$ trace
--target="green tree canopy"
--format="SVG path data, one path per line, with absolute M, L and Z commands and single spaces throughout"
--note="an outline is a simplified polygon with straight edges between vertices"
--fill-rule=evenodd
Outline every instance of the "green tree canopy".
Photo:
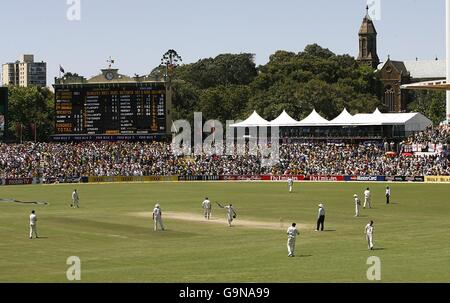
M 257 110 L 265 119 L 274 119 L 284 110 L 297 119 L 303 118 L 314 108 L 327 119 L 335 118 L 345 106 L 352 113 L 373 111 L 377 107 L 384 108 L 377 97 L 379 82 L 373 69 L 367 66 L 360 66 L 353 57 L 346 55 L 338 55 L 316 44 L 305 46 L 305 51 L 297 53 L 280 50 L 271 55 L 267 64 L 255 67 L 252 54 L 223 54 L 214 58 L 202 59 L 195 63 L 181 66 L 174 71 L 174 111 L 177 118 L 192 119 L 193 111 L 202 111 L 206 119 L 245 119 L 253 110 Z M 156 69 L 151 73 L 156 74 L 163 72 Z
M 36 124 L 36 128 L 37 140 L 46 140 L 49 135 L 53 134 L 54 128 L 54 94 L 47 88 L 43 88 L 35 86 L 29 87 L 15 87 L 11 86 L 9 89 L 8 113 L 9 117 L 10 133 L 18 139 L 20 139 L 20 135 L 18 131 L 20 123 L 22 126 L 22 136 L 23 140 L 34 140 L 34 134 L 32 125 Z
M 420 112 L 433 121 L 433 124 L 437 125 L 445 119 L 446 108 L 445 107 L 446 99 L 446 95 L 445 91 L 435 91 L 420 90 L 412 93 L 415 95 L 414 101 L 408 105 L 408 110 L 416 112 Z

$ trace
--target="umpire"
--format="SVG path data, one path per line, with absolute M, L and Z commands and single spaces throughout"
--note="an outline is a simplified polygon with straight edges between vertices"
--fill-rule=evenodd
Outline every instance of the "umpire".
M 317 206 L 319 206 L 318 215 L 317 223 L 317 227 L 315 231 L 319 231 L 319 227 L 322 232 L 324 230 L 325 212 L 324 206 L 322 203 Z

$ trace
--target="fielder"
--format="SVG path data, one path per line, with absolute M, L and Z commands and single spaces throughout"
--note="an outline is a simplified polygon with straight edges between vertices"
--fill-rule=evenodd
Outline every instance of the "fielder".
M 156 204 L 154 209 L 153 212 L 154 230 L 155 231 L 159 230 L 158 229 L 158 224 L 162 230 L 164 231 L 164 227 L 162 221 L 162 213 L 159 204 Z
M 369 188 L 365 188 L 367 189 L 364 192 L 364 199 L 365 197 L 363 208 L 366 208 L 366 204 L 370 209 L 371 207 L 371 194 Z
M 386 204 L 389 204 L 390 202 L 391 190 L 389 186 L 387 186 L 386 189 L 385 193 L 386 199 Z
M 289 177 L 287 181 L 288 183 L 289 193 L 291 193 L 293 188 L 293 181 L 292 177 Z
M 202 203 L 202 207 L 204 211 L 204 217 L 209 220 L 211 215 L 212 208 L 211 203 L 208 198 L 207 196 L 204 201 Z
M 368 248 L 369 250 L 373 250 L 373 232 L 374 228 L 373 225 L 373 221 L 371 220 L 365 227 L 366 241 L 367 239 L 368 244 Z
M 72 202 L 71 207 L 75 208 L 75 207 L 79 208 L 80 207 L 79 204 L 79 197 L 78 193 L 76 189 L 75 188 L 72 194 Z
M 235 211 L 231 204 L 224 206 L 223 206 L 218 203 L 219 207 L 226 209 L 226 213 L 227 221 L 230 228 L 232 223 L 233 219 L 237 218 L 235 217 L 237 216 Z
M 296 238 L 299 233 L 296 227 L 296 223 L 292 223 L 291 228 L 290 226 L 287 230 L 288 239 L 287 241 L 288 257 L 294 257 L 295 247 Z
M 32 239 L 34 233 L 36 239 L 37 237 L 38 239 L 37 230 L 37 217 L 34 210 L 32 210 L 30 215 L 29 217 L 30 231 L 29 235 L 29 239 Z
M 355 211 L 355 217 L 358 217 L 359 215 L 361 203 L 359 198 L 358 198 L 357 194 L 354 194 Z

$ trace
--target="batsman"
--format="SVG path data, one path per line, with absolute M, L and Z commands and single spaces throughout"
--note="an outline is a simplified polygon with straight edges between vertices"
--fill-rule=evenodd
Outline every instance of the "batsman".
M 236 212 L 234 209 L 231 203 L 229 205 L 223 206 L 220 203 L 216 202 L 220 208 L 222 208 L 226 209 L 226 214 L 227 220 L 229 227 L 233 226 L 231 224 L 234 218 L 235 219 L 237 216 Z

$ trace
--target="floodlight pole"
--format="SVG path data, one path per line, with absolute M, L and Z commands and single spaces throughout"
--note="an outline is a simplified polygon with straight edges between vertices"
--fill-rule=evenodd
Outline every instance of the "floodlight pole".
M 166 91 L 166 133 L 169 137 L 171 133 L 172 125 L 173 121 L 172 120 L 172 77 L 171 73 L 173 69 L 177 67 L 182 60 L 176 51 L 170 48 L 163 56 L 161 60 L 161 66 L 164 66 L 165 70 L 164 76 L 164 80 Z M 170 66 L 170 71 L 169 69 Z

